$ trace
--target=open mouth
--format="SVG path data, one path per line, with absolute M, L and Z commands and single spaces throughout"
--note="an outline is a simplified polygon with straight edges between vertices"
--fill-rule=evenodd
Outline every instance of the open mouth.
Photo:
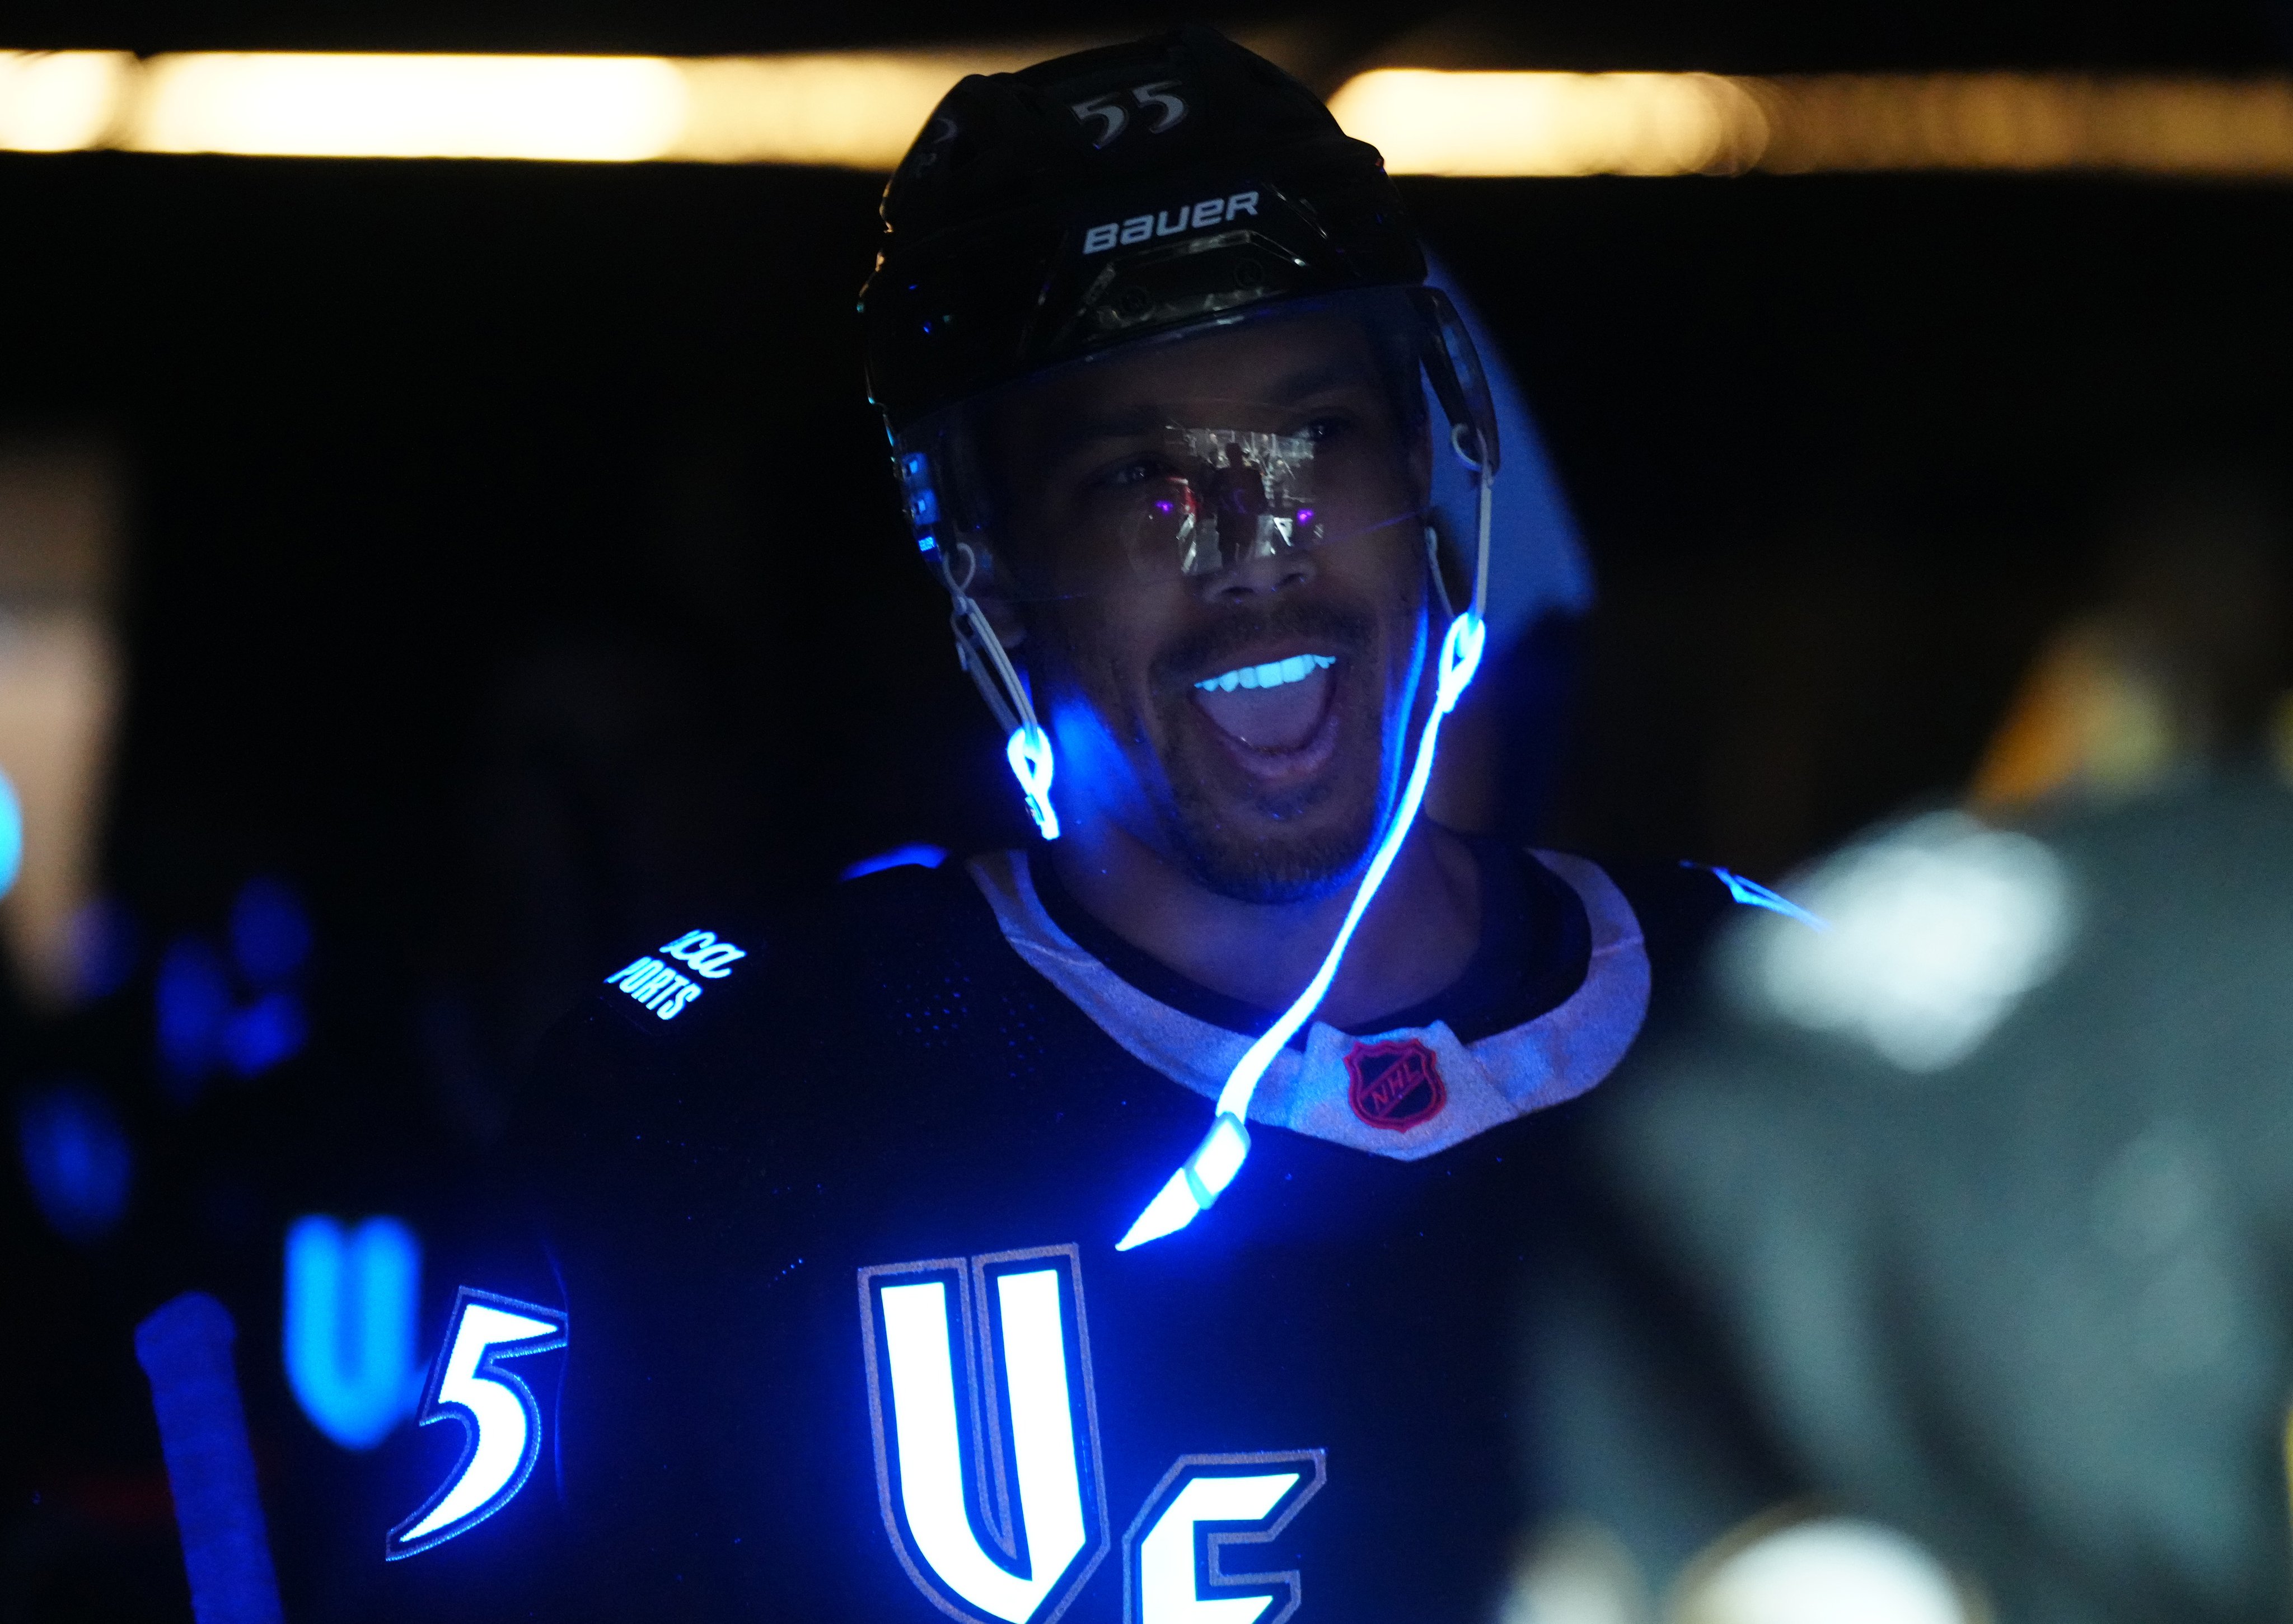
M 1240 667 L 1195 682 L 1194 703 L 1221 733 L 1253 751 L 1284 753 L 1300 751 L 1316 736 L 1329 709 L 1336 656 L 1324 654 L 1301 654 L 1280 660 Z

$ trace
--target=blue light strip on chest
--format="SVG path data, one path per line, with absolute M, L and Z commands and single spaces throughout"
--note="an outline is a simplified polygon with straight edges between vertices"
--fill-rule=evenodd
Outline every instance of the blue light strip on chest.
M 1487 626 L 1476 608 L 1453 619 L 1439 650 L 1436 700 L 1425 723 L 1414 767 L 1396 812 L 1334 939 L 1312 980 L 1274 1025 L 1253 1043 L 1229 1076 L 1218 1098 L 1213 1125 L 1200 1144 L 1159 1191 L 1116 1246 L 1122 1252 L 1181 1230 L 1213 1204 L 1240 1170 L 1249 1150 L 1246 1115 L 1255 1088 L 1272 1060 L 1325 997 L 1349 944 L 1414 824 L 1430 780 L 1441 720 L 1453 710 L 1478 669 L 1484 649 Z M 1487 556 L 1485 523 L 1482 557 Z

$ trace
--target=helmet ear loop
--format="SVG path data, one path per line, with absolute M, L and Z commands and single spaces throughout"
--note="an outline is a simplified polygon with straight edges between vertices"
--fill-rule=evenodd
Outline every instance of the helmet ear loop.
M 1425 556 L 1433 594 L 1440 610 L 1441 622 L 1445 626 L 1455 618 L 1455 612 L 1446 584 L 1439 556 L 1439 537 L 1436 527 L 1429 522 L 1422 526 L 1425 547 Z
M 1477 452 L 1485 441 L 1481 428 L 1469 419 L 1453 423 L 1448 437 L 1451 451 L 1472 475 L 1476 499 L 1476 544 L 1474 548 L 1471 598 L 1466 610 L 1479 620 L 1485 613 L 1493 519 L 1492 474 Z M 1424 526 L 1428 568 L 1446 625 L 1458 617 L 1438 554 L 1439 534 L 1430 521 Z
M 1057 839 L 1061 829 L 1049 795 L 1055 767 L 1051 744 L 1036 715 L 1030 693 L 981 606 L 968 590 L 976 575 L 980 560 L 968 542 L 958 542 L 953 548 L 957 564 L 942 564 L 942 577 L 952 599 L 951 626 L 960 667 L 969 675 L 1005 735 L 1005 758 L 1021 787 L 1030 812 L 1045 840 Z
M 1478 620 L 1485 614 L 1493 527 L 1493 491 L 1495 469 L 1486 450 L 1494 442 L 1487 426 L 1470 419 L 1453 422 L 1449 437 L 1452 451 L 1472 475 L 1476 495 L 1476 525 L 1477 532 L 1471 598 L 1468 612 Z

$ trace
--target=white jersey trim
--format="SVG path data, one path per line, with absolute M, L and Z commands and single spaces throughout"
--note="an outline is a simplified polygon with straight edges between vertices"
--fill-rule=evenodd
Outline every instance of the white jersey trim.
M 1408 1162 L 1430 1156 L 1532 1111 L 1564 1101 L 1593 1087 L 1613 1070 L 1638 1035 L 1649 1002 L 1650 973 L 1642 932 L 1628 902 L 1605 873 L 1585 858 L 1541 850 L 1530 854 L 1577 893 L 1591 927 L 1591 954 L 1584 984 L 1560 1005 L 1516 1027 L 1462 1044 L 1444 1022 L 1354 1036 L 1317 1020 L 1309 1026 L 1303 1054 L 1287 1048 L 1276 1056 L 1256 1091 L 1249 1117 L 1370 1153 Z M 1197 1093 L 1213 1100 L 1252 1039 L 1168 1007 L 1122 979 L 1061 930 L 1040 902 L 1024 855 L 1005 851 L 974 858 L 967 865 L 1012 947 L 1132 1056 Z M 1365 1122 L 1352 1108 L 1345 1056 L 1357 1045 L 1414 1038 L 1433 1051 L 1448 1098 L 1442 1110 L 1400 1131 Z

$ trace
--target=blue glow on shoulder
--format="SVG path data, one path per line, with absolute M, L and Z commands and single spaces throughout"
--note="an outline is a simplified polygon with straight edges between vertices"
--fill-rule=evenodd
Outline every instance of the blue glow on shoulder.
M 933 845 L 918 843 L 904 845 L 856 862 L 842 872 L 839 879 L 847 881 L 887 870 L 908 866 L 936 869 L 944 863 L 949 854 L 944 849 Z
M 1831 928 L 1826 920 L 1769 888 L 1738 875 L 1722 867 L 1711 866 L 1709 871 L 1724 884 L 1735 903 L 1765 909 L 1798 921 L 1819 931 L 1827 931 Z
M 504 1363 L 566 1345 L 568 1320 L 563 1312 L 465 1286 L 458 1294 L 444 1346 L 418 1416 L 419 1425 L 453 1419 L 465 1428 L 466 1442 L 459 1463 L 440 1490 L 385 1537 L 385 1559 L 403 1560 L 466 1533 L 502 1510 L 524 1486 L 539 1457 L 543 1424 L 531 1389 Z
M 284 1360 L 289 1386 L 305 1415 L 322 1433 L 348 1450 L 371 1449 L 411 1413 L 420 1397 L 421 1374 L 416 1347 L 420 1249 L 412 1230 L 394 1217 L 374 1217 L 352 1228 L 323 1215 L 309 1215 L 292 1224 L 286 1240 L 283 1329 Z
M 125 1215 L 133 1182 L 133 1149 L 115 1112 L 103 1096 L 84 1083 L 60 1083 L 32 1090 L 18 1106 L 19 1148 L 28 1182 L 42 1216 L 61 1236 L 81 1244 L 98 1240 L 116 1228 Z

